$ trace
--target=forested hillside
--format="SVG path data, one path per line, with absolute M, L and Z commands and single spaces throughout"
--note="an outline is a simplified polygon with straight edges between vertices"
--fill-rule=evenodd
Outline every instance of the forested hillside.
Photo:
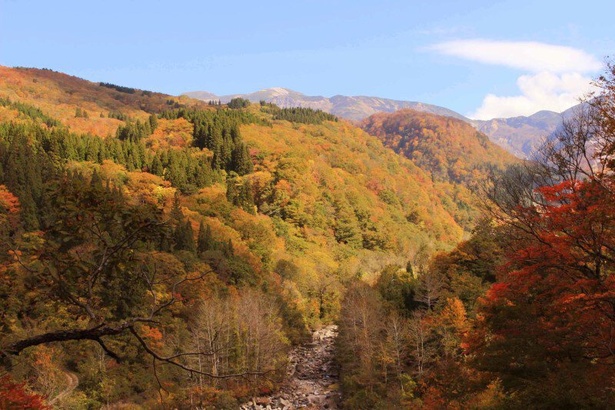
M 422 268 L 391 266 L 383 271 L 374 285 L 354 282 L 345 295 L 339 320 L 338 357 L 341 367 L 344 406 L 358 409 L 420 408 L 433 409 L 566 409 L 613 408 L 614 347 L 615 199 L 614 159 L 615 149 L 615 67 L 610 64 L 607 73 L 595 82 L 599 90 L 535 155 L 536 161 L 511 165 L 505 171 L 495 172 L 482 189 L 484 219 L 476 225 L 470 238 L 459 243 L 453 251 L 436 255 Z
M 306 109 L 281 109 L 268 104 L 254 105 L 238 100 L 226 105 L 211 105 L 108 84 L 96 84 L 46 70 L 2 68 L 0 103 L 0 262 L 0 354 L 2 365 L 0 403 L 38 407 L 94 408 L 113 403 L 151 408 L 157 405 L 186 407 L 204 404 L 233 409 L 238 400 L 278 388 L 286 371 L 288 348 L 304 339 L 310 330 L 338 319 L 345 289 L 357 279 L 373 283 L 389 264 L 423 267 L 433 252 L 452 248 L 464 234 L 449 208 L 446 193 L 439 192 L 429 175 L 361 130 L 322 112 Z
M 0 408 L 235 408 L 285 387 L 290 350 L 311 339 L 310 332 L 327 325 L 338 325 L 334 367 L 327 362 L 325 371 L 304 366 L 322 344 L 313 343 L 294 379 L 334 371 L 340 383 L 328 383 L 320 395 L 349 409 L 441 408 L 613 408 L 615 226 L 614 221 L 615 67 L 597 80 L 598 92 L 540 151 L 535 162 L 520 162 L 489 143 L 486 137 L 458 120 L 410 111 L 370 117 L 361 129 L 322 111 L 238 100 L 211 104 L 103 83 L 93 83 L 47 70 L 1 68 L 0 84 Z M 327 348 L 333 345 L 334 326 L 327 329 Z
M 405 156 L 433 175 L 433 180 L 460 183 L 468 186 L 486 174 L 486 170 L 491 166 L 502 167 L 515 162 L 515 158 L 505 150 L 490 142 L 487 136 L 477 131 L 467 123 L 457 119 L 406 109 L 391 114 L 379 113 L 368 118 L 360 125 L 364 130 L 382 140 L 384 145 Z
M 448 205 L 458 223 L 471 230 L 479 216 L 478 207 L 479 199 L 476 194 L 493 169 L 500 169 L 519 161 L 514 156 L 491 142 L 487 136 L 477 131 L 466 122 L 453 118 L 406 109 L 391 114 L 383 113 L 376 114 L 364 120 L 361 124 L 361 128 L 380 139 L 385 146 L 408 158 L 429 175 L 440 192 L 445 192 L 454 202 Z
M 22 68 L 11 68 L 0 66 L 0 98 L 17 103 L 26 103 L 39 109 L 47 115 L 76 132 L 93 134 L 101 136 L 114 135 L 116 128 L 126 120 L 144 120 L 152 113 L 157 113 L 182 106 L 199 107 L 207 107 L 206 103 L 184 97 L 174 97 L 146 90 L 140 90 L 107 83 L 94 83 L 72 76 L 46 69 Z M 19 110 L 6 110 L 5 104 L 0 104 L 0 120 L 7 121 L 26 115 Z

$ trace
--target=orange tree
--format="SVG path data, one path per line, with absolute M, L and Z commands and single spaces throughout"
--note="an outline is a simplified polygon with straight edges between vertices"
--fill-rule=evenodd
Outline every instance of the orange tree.
M 51 409 L 51 407 L 45 405 L 42 397 L 36 394 L 31 393 L 26 390 L 23 383 L 16 383 L 12 381 L 9 375 L 0 376 L 0 408 L 4 409 L 25 410 L 42 410 Z
M 498 282 L 493 285 L 482 302 L 476 327 L 469 337 L 469 351 L 473 364 L 491 380 L 500 380 L 511 406 L 531 405 L 553 408 L 609 407 L 615 404 L 612 388 L 615 374 L 615 186 L 613 163 L 615 127 L 615 67 L 609 64 L 609 71 L 596 82 L 601 91 L 579 110 L 542 149 L 537 162 L 509 170 L 508 174 L 495 180 L 488 194 L 491 200 L 491 209 L 508 227 L 510 248 L 507 262 L 500 269 Z

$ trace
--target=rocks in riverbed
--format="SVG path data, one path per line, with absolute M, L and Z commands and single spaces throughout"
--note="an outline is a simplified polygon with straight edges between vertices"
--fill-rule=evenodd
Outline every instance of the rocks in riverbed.
M 320 409 L 338 409 L 341 396 L 337 386 L 339 373 L 333 362 L 334 348 L 334 341 L 337 334 L 337 326 L 330 325 L 313 333 L 311 342 L 295 348 L 290 355 L 289 379 L 277 393 L 271 396 L 254 398 L 240 407 L 241 410 L 271 410 Z

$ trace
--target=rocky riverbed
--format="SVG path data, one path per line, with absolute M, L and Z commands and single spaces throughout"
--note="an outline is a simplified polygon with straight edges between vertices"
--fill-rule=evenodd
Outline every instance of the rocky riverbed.
M 264 397 L 255 397 L 251 401 L 240 406 L 240 410 L 256 410 L 333 409 L 338 409 L 341 397 L 338 384 L 339 378 L 339 373 L 333 362 L 334 348 L 334 342 L 337 335 L 337 328 L 334 324 L 313 332 L 312 341 L 296 348 L 290 353 L 290 360 L 288 380 L 276 394 Z

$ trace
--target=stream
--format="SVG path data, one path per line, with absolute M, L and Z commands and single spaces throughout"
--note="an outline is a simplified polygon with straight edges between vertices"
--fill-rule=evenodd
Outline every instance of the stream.
M 339 372 L 333 362 L 334 350 L 334 342 L 337 335 L 337 326 L 331 325 L 314 332 L 312 336 L 312 341 L 295 348 L 291 352 L 289 356 L 290 361 L 288 379 L 280 390 L 271 396 L 256 397 L 240 406 L 240 410 L 254 410 L 339 409 L 339 404 L 341 397 L 339 390 Z

